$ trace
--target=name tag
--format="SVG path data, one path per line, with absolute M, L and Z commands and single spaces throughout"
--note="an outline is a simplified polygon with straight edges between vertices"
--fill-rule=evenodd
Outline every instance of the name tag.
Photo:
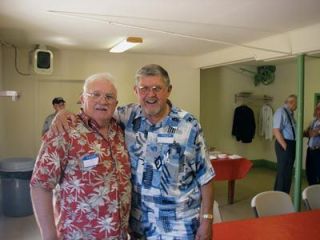
M 93 167 L 97 165 L 99 161 L 99 158 L 97 154 L 92 154 L 90 155 L 84 156 L 82 159 L 82 163 L 84 168 L 86 168 Z
M 168 133 L 166 134 L 158 134 L 157 138 L 157 142 L 160 143 L 165 143 L 169 144 L 174 143 L 174 138 L 173 134 Z

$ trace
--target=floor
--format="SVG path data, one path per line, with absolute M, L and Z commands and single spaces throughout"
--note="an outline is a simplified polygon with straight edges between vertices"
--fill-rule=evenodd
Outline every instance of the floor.
M 272 170 L 261 168 L 253 168 L 250 172 L 247 177 L 236 182 L 235 202 L 231 206 L 227 202 L 227 182 L 222 181 L 215 183 L 215 198 L 219 204 L 223 220 L 223 221 L 227 221 L 239 219 L 252 218 L 254 217 L 250 204 L 251 198 L 257 193 L 268 190 L 272 190 L 275 177 L 275 172 Z M 33 215 L 26 217 L 8 217 L 0 216 L 0 239 L 13 240 L 40 240 L 40 234 Z M 303 179 L 302 184 L 302 189 L 306 187 L 306 183 Z M 303 205 L 301 210 L 304 210 Z
M 275 171 L 263 168 L 252 168 L 246 177 L 246 178 L 236 181 L 235 194 L 234 204 L 230 205 L 227 201 L 227 182 L 221 181 L 215 183 L 215 198 L 219 205 L 219 206 L 223 221 L 227 221 L 240 219 L 253 218 L 255 217 L 250 205 L 252 197 L 261 192 L 264 191 L 272 190 L 273 188 L 275 177 Z M 302 185 L 301 189 L 304 189 L 307 185 L 306 180 L 302 178 Z M 293 179 L 291 191 L 292 198 L 293 200 L 294 188 L 294 179 Z M 301 201 L 301 211 L 305 210 L 303 203 Z

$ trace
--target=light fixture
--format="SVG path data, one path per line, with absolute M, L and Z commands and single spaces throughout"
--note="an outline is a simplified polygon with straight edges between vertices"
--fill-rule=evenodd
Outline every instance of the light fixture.
M 143 39 L 139 37 L 128 37 L 128 38 L 120 42 L 110 49 L 110 52 L 115 53 L 121 53 L 143 42 Z

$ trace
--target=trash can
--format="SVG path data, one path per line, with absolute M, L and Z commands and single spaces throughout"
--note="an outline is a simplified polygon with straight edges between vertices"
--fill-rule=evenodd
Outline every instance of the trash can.
M 35 159 L 31 158 L 13 158 L 8 158 L 0 159 L 0 178 L 2 187 L 1 191 L 2 199 L 2 208 L 4 216 L 13 217 L 18 217 L 27 216 L 33 214 L 31 199 L 30 194 L 30 189 L 29 185 L 35 161 Z

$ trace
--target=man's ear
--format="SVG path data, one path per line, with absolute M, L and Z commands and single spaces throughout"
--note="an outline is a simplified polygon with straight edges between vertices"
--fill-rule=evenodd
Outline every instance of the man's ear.
M 172 85 L 169 85 L 168 88 L 168 92 L 170 93 L 172 89 Z
M 136 96 L 138 96 L 138 87 L 135 85 L 133 88 L 134 91 Z

